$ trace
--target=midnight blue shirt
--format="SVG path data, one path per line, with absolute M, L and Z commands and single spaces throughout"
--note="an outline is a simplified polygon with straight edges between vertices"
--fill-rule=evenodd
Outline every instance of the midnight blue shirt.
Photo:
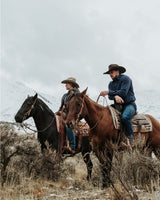
M 121 74 L 109 83 L 109 95 L 108 95 L 110 100 L 114 100 L 114 96 L 117 95 L 118 95 L 124 100 L 124 104 L 126 104 L 130 102 L 132 102 L 136 100 L 134 93 L 132 82 L 132 81 L 127 75 L 123 75 Z

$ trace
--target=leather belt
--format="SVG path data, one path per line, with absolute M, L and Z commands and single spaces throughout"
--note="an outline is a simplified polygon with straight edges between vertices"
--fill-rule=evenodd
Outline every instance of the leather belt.
M 127 103 L 124 105 L 134 104 L 135 102 L 136 101 L 132 101 Z

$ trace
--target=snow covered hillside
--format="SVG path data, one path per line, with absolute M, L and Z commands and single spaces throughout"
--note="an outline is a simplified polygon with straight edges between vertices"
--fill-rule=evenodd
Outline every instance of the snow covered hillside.
M 14 122 L 14 117 L 17 112 L 28 95 L 31 96 L 35 95 L 36 91 L 39 95 L 39 99 L 40 97 L 52 110 L 54 113 L 59 108 L 60 104 L 59 99 L 61 98 L 56 98 L 52 96 L 45 94 L 44 94 L 28 87 L 22 83 L 20 82 L 15 82 L 8 80 L 4 78 L 1 78 L 0 98 L 0 121 L 3 121 Z
M 1 86 L 0 87 L 0 121 L 3 121 L 14 122 L 14 117 L 17 112 L 28 95 L 31 96 L 35 95 L 36 92 L 39 94 L 39 98 L 43 100 L 50 108 L 54 113 L 58 110 L 61 103 L 61 98 L 64 93 L 66 90 L 62 87 L 53 88 L 53 96 L 46 94 L 42 93 L 41 91 L 35 91 L 34 89 L 28 87 L 22 83 L 20 82 L 14 82 L 10 80 L 3 78 L 0 77 Z M 136 101 L 139 113 L 145 113 L 150 114 L 154 117 L 160 121 L 160 116 L 159 112 L 160 108 L 160 91 L 137 91 L 136 94 Z M 89 97 L 92 99 L 96 101 L 97 98 L 99 94 L 98 92 L 94 90 L 92 92 L 92 88 L 88 88 Z M 99 103 L 103 105 L 103 100 L 104 100 L 101 96 Z M 113 102 L 110 102 L 107 97 L 107 100 L 110 105 Z

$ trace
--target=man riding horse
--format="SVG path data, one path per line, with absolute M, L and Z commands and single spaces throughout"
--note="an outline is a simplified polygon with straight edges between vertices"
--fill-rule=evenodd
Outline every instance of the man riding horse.
M 125 128 L 125 132 L 130 142 L 130 145 L 128 146 L 132 147 L 133 143 L 134 135 L 132 127 L 131 122 L 132 117 L 135 115 L 137 108 L 135 101 L 136 100 L 133 88 L 132 81 L 128 76 L 123 74 L 126 70 L 125 68 L 116 64 L 112 64 L 108 66 L 108 71 L 103 73 L 105 74 L 109 74 L 112 80 L 109 84 L 109 90 L 100 92 L 100 96 L 103 96 L 108 95 L 108 96 L 110 100 L 114 100 L 115 104 L 122 105 L 122 114 L 121 119 L 123 124 Z

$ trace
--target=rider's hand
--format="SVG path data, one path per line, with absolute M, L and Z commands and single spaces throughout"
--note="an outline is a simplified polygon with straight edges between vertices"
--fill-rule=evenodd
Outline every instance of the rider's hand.
M 124 101 L 120 96 L 116 95 L 115 98 L 116 103 L 122 104 L 123 102 L 124 104 Z
M 60 116 L 62 113 L 62 111 L 57 111 L 55 114 Z
M 109 91 L 102 91 L 101 93 L 100 91 L 100 96 L 104 96 L 103 97 L 109 94 Z

